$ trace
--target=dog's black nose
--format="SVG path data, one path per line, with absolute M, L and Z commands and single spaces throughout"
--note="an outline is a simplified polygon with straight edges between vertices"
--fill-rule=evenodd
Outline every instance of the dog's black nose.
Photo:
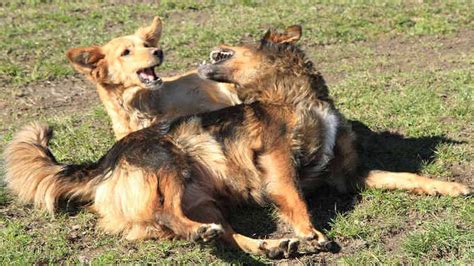
M 163 59 L 164 55 L 162 50 L 161 49 L 157 49 L 153 51 L 153 55 L 159 58 L 161 60 L 159 61 L 163 61 Z

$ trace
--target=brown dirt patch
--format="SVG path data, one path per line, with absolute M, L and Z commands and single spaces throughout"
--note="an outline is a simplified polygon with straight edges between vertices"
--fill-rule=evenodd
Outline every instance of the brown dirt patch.
M 7 129 L 16 124 L 22 124 L 27 121 L 36 119 L 43 116 L 63 115 L 75 113 L 83 111 L 99 103 L 99 101 L 93 85 L 85 80 L 75 76 L 71 76 L 65 79 L 41 82 L 18 87 L 11 87 L 7 86 L 1 89 L 0 98 L 0 107 L 3 111 L 0 115 L 0 123 L 3 124 L 1 131 L 3 132 Z
M 418 38 L 386 37 L 374 42 L 361 42 L 356 45 L 362 49 L 354 49 L 354 52 L 349 55 L 346 53 L 334 53 L 330 51 L 341 51 L 346 44 L 342 44 L 328 45 L 323 48 L 314 46 L 308 49 L 310 52 L 317 53 L 323 52 L 324 56 L 321 61 L 317 62 L 320 69 L 329 85 L 337 83 L 343 80 L 349 74 L 342 70 L 338 70 L 337 65 L 342 63 L 347 65 L 356 64 L 362 60 L 367 60 L 367 56 L 360 50 L 369 49 L 373 51 L 372 57 L 380 62 L 373 67 L 365 70 L 369 73 L 388 73 L 407 72 L 421 70 L 426 70 L 453 69 L 462 67 L 466 67 L 466 57 L 474 53 L 474 30 L 467 29 L 459 32 L 451 36 L 423 36 Z M 330 69 L 336 67 L 336 70 L 330 72 L 324 69 Z M 387 60 L 377 60 L 384 57 Z
M 28 121 L 31 121 L 42 117 L 70 115 L 90 111 L 92 107 L 99 105 L 100 101 L 95 89 L 95 85 L 84 78 L 80 74 L 76 74 L 60 80 L 45 81 L 33 83 L 18 87 L 8 86 L 0 87 L 0 117 L 0 133 L 4 133 L 10 128 L 16 125 L 21 125 Z M 162 72 L 161 76 L 169 76 L 179 73 L 167 72 Z

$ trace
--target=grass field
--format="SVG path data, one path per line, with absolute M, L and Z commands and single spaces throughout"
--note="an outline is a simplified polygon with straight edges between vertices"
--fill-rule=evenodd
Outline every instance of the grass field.
M 314 1 L 167 1 L 156 4 L 123 5 L 108 1 L 83 1 L 69 4 L 62 1 L 29 0 L 0 2 L 0 151 L 6 145 L 14 131 L 29 121 L 42 120 L 53 125 L 56 133 L 51 148 L 60 161 L 76 163 L 98 159 L 113 142 L 110 124 L 92 85 L 83 79 L 68 65 L 64 53 L 68 48 L 105 42 L 113 37 L 131 33 L 139 26 L 149 23 L 154 15 L 160 15 L 165 23 L 162 41 L 166 59 L 162 69 L 162 75 L 171 75 L 194 67 L 207 56 L 212 47 L 223 42 L 231 44 L 256 39 L 269 26 L 281 27 L 298 23 L 303 25 L 303 38 L 301 44 L 324 75 L 339 109 L 351 120 L 361 139 L 361 153 L 364 164 L 388 170 L 415 171 L 443 180 L 455 180 L 472 186 L 474 167 L 474 100 L 474 6 L 461 2 L 436 1 L 423 4 L 369 3 L 336 4 Z M 474 199 L 410 195 L 406 193 L 368 190 L 356 195 L 339 195 L 327 188 L 307 197 L 315 224 L 326 231 L 342 248 L 339 253 L 310 254 L 289 260 L 293 263 L 340 263 L 359 265 L 363 263 L 412 264 L 434 262 L 438 264 L 468 264 L 474 262 Z M 213 263 L 229 262 L 251 264 L 268 263 L 268 259 L 244 254 L 218 246 L 208 245 L 201 246 L 184 241 L 148 241 L 132 243 L 96 230 L 96 216 L 86 211 L 75 213 L 58 213 L 53 217 L 18 203 L 0 182 L 0 263 L 154 263 L 158 262 Z M 266 237 L 289 234 L 289 228 L 280 223 L 272 210 L 247 207 L 232 213 L 236 228 L 248 235 Z

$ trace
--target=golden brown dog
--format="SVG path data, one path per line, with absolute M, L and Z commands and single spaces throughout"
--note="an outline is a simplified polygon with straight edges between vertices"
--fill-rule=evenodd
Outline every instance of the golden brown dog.
M 217 238 L 248 253 L 266 255 L 272 258 L 292 255 L 298 250 L 300 242 L 310 249 L 331 249 L 331 243 L 325 235 L 314 227 L 299 188 L 310 189 L 326 183 L 342 192 L 365 187 L 408 190 L 416 193 L 437 194 L 456 196 L 470 193 L 470 189 L 462 184 L 431 179 L 414 174 L 377 171 L 359 173 L 353 134 L 345 119 L 334 106 L 320 74 L 314 68 L 312 63 L 294 43 L 301 38 L 300 26 L 292 26 L 283 33 L 268 31 L 258 46 L 220 47 L 211 53 L 211 63 L 200 66 L 199 71 L 202 76 L 216 81 L 234 83 L 239 97 L 247 103 L 203 114 L 180 118 L 170 122 L 162 123 L 131 133 L 119 141 L 96 163 L 77 165 L 64 165 L 57 163 L 47 146 L 50 131 L 47 127 L 34 124 L 20 131 L 5 151 L 6 177 L 8 185 L 21 199 L 52 212 L 60 198 L 75 198 L 89 202 L 100 217 L 100 226 L 111 233 L 122 233 L 129 239 L 158 238 L 174 235 L 189 239 L 206 241 Z M 225 211 L 239 202 L 274 203 L 282 218 L 294 228 L 294 238 L 258 240 L 236 233 L 225 218 Z
M 150 26 L 138 29 L 135 34 L 113 39 L 105 45 L 71 49 L 67 52 L 67 56 L 76 70 L 86 75 L 88 79 L 96 83 L 98 93 L 112 121 L 113 128 L 116 138 L 120 139 L 129 133 L 148 126 L 156 122 L 185 115 L 220 109 L 240 102 L 233 91 L 233 86 L 229 84 L 224 84 L 200 78 L 194 70 L 179 76 L 162 79 L 156 74 L 155 70 L 163 61 L 163 53 L 159 45 L 162 28 L 161 20 L 156 16 Z

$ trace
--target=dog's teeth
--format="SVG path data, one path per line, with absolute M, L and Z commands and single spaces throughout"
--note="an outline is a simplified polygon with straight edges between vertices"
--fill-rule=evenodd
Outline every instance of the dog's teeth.
M 211 61 L 211 63 L 214 59 L 214 55 L 217 53 L 215 52 L 211 52 L 209 56 L 209 58 Z

